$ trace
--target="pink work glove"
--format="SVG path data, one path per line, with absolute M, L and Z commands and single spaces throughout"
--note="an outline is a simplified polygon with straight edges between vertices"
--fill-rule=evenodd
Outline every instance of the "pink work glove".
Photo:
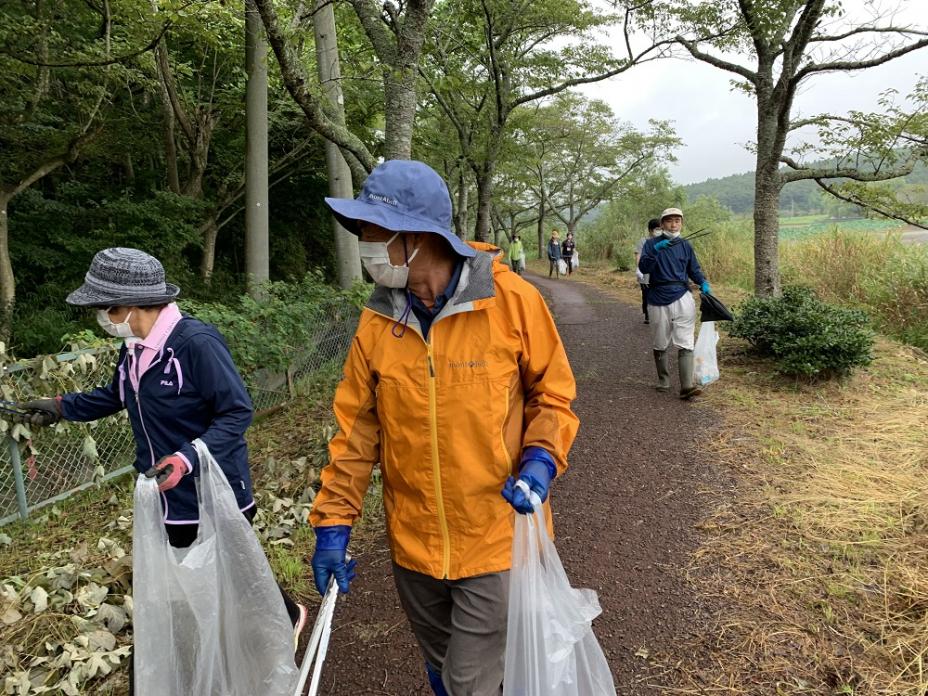
M 163 492 L 171 489 L 178 485 L 183 476 L 188 472 L 188 467 L 185 459 L 176 454 L 163 457 L 155 466 L 156 474 L 156 478 L 159 484 L 159 491 Z

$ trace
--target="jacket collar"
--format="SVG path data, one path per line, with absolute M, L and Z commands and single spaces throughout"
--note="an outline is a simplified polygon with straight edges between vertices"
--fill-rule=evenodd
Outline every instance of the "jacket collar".
M 478 250 L 474 257 L 464 259 L 457 287 L 451 299 L 439 313 L 435 320 L 461 312 L 471 311 L 475 309 L 474 303 L 495 297 L 495 284 L 493 276 L 493 261 L 496 254 Z M 377 313 L 398 320 L 402 315 L 407 305 L 406 289 L 387 288 L 378 285 L 373 292 L 366 304 L 367 308 Z M 418 322 L 412 316 L 408 325 L 418 327 Z

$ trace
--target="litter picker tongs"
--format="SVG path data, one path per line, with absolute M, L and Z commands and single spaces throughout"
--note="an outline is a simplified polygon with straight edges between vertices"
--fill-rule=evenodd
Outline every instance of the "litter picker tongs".
M 320 684 L 323 665 L 327 652 L 335 606 L 338 594 L 338 588 L 334 576 L 330 581 L 327 591 L 320 606 L 307 648 L 302 661 L 298 682 L 293 696 L 303 696 L 305 685 L 311 669 L 313 674 L 309 689 L 308 696 L 316 696 Z
M 701 228 L 701 229 L 689 234 L 685 236 L 682 236 L 678 239 L 683 239 L 688 241 L 692 241 L 712 234 L 712 230 L 708 230 L 707 228 Z M 672 240 L 671 245 L 675 244 L 678 240 Z
M 0 400 L 0 418 L 7 416 L 11 417 L 18 422 L 22 422 L 24 418 L 30 415 L 30 413 L 24 409 L 16 402 L 5 400 Z

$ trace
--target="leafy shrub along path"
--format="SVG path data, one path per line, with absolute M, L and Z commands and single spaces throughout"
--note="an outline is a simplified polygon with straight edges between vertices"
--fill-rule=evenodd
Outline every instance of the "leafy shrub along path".
M 703 405 L 681 402 L 674 394 L 662 395 L 653 390 L 649 327 L 642 325 L 638 310 L 572 281 L 531 278 L 548 297 L 577 378 L 579 395 L 574 405 L 582 424 L 570 458 L 570 470 L 553 488 L 552 497 L 558 548 L 573 585 L 597 590 L 604 612 L 593 626 L 615 675 L 619 695 L 660 694 L 679 680 L 676 664 L 701 665 L 701 657 L 691 645 L 712 642 L 716 609 L 697 597 L 683 571 L 700 540 L 696 527 L 711 508 L 725 482 L 700 450 L 700 442 L 712 436 L 714 417 Z M 381 527 L 352 541 L 359 571 L 350 593 L 339 600 L 324 678 L 324 694 L 428 695 L 423 664 L 399 604 L 391 575 L 389 554 Z

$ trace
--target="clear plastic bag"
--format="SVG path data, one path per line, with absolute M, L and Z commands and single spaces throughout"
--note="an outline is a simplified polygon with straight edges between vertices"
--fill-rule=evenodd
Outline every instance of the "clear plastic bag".
M 562 258 L 557 261 L 559 275 L 566 275 L 568 271 L 567 265 L 566 261 Z
M 199 440 L 194 442 L 199 458 L 198 490 L 200 523 L 197 540 L 185 550 L 170 547 L 163 522 L 157 482 L 140 474 L 135 488 L 133 541 L 134 665 L 135 693 L 139 696 L 272 696 L 292 694 L 298 674 L 293 655 L 292 626 L 269 564 L 251 527 L 240 511 L 227 479 L 205 445 Z
M 694 377 L 697 384 L 704 386 L 718 380 L 720 376 L 717 358 L 717 352 L 716 348 L 719 338 L 714 322 L 702 322 L 694 350 Z
M 602 612 L 594 590 L 572 588 L 547 531 L 541 506 L 536 505 L 534 514 L 516 514 L 510 584 L 503 696 L 614 696 L 616 692 L 610 668 L 592 630 L 592 620 Z
M 575 250 L 571 257 L 571 267 L 576 270 L 580 265 L 578 252 Z

